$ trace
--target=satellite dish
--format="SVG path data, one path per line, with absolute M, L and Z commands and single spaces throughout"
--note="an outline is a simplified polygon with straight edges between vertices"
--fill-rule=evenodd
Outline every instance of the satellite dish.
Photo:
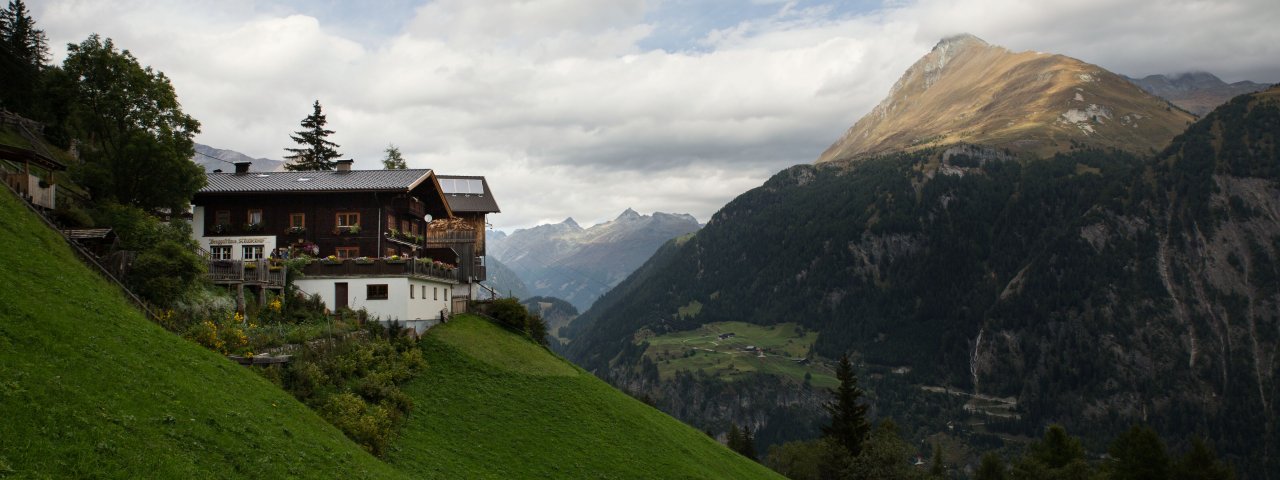
M 433 218 L 432 215 L 428 214 L 425 214 L 423 218 L 425 222 L 431 222 Z

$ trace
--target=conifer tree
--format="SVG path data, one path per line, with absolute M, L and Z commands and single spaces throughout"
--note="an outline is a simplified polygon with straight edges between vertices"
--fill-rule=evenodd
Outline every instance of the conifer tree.
M 929 473 L 931 477 L 938 478 L 944 478 L 946 472 L 943 459 L 941 446 L 939 442 L 935 442 L 931 462 Z
M 324 129 L 327 120 L 317 99 L 313 106 L 313 113 L 305 118 L 301 123 L 303 130 L 297 131 L 290 139 L 299 144 L 301 148 L 285 148 L 292 154 L 287 157 L 291 162 L 284 166 L 287 170 L 296 171 L 333 170 L 336 165 L 335 159 L 342 155 L 335 149 L 340 146 L 326 138 L 335 131 Z
M 831 414 L 831 424 L 822 428 L 824 436 L 832 438 L 835 442 L 846 449 L 852 456 L 856 456 L 861 452 L 862 446 L 871 430 L 866 418 L 867 406 L 859 402 L 863 394 L 857 383 L 853 368 L 847 354 L 841 356 L 836 373 L 837 378 L 840 382 L 839 388 L 831 391 L 835 400 L 823 406 Z
M 35 22 L 22 0 L 11 0 L 5 10 L 0 11 L 0 41 L 2 41 L 2 48 L 23 62 L 29 67 L 40 68 L 48 61 L 49 56 L 47 44 L 47 38 L 43 30 L 35 28 Z
M 391 144 L 385 149 L 386 157 L 382 160 L 384 168 L 389 170 L 400 169 L 406 169 L 407 165 L 398 147 L 393 144 Z
M 742 433 L 736 424 L 732 424 L 726 436 L 726 446 L 735 452 L 739 451 L 739 448 L 742 442 Z
M 1111 478 L 1117 480 L 1146 480 L 1167 479 L 1170 474 L 1168 457 L 1163 444 L 1156 432 L 1148 427 L 1134 425 L 1127 431 L 1121 434 L 1111 445 L 1108 452 L 1112 460 L 1108 465 Z
M 1007 479 L 1006 468 L 1003 461 L 999 455 L 993 452 L 989 452 L 983 455 L 979 466 L 973 477 L 976 480 L 1003 480 Z
M 6 9 L 0 11 L 0 104 L 10 110 L 26 115 L 32 114 L 39 95 L 37 91 L 41 82 L 41 73 L 48 58 L 47 40 L 43 31 L 37 28 L 24 3 L 20 0 L 11 0 Z
M 1190 450 L 1173 464 L 1171 479 L 1176 480 L 1235 480 L 1234 471 L 1220 460 L 1203 439 L 1196 437 L 1192 439 Z
M 757 460 L 757 453 L 755 447 L 754 435 L 749 426 L 744 426 L 742 430 L 743 432 L 743 437 L 741 447 L 739 451 L 742 455 L 753 460 Z

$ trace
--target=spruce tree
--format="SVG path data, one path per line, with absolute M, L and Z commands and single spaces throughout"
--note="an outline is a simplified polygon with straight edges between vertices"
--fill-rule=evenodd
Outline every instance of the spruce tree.
M 741 431 L 736 424 L 731 424 L 730 430 L 727 432 L 726 439 L 726 446 L 730 449 L 738 453 L 742 443 L 743 436 Z
M 406 169 L 407 165 L 398 147 L 393 144 L 391 144 L 385 149 L 386 157 L 382 160 L 384 168 L 389 170 L 402 169 Z
M 1110 478 L 1117 480 L 1149 480 L 1166 479 L 1170 477 L 1169 460 L 1163 444 L 1156 432 L 1148 427 L 1134 425 L 1127 431 L 1121 434 L 1111 445 L 1108 452 L 1112 459 L 1108 466 Z
M 988 452 L 982 456 L 980 464 L 974 475 L 974 480 L 1003 480 L 1007 479 L 1006 468 L 1003 461 L 999 455 L 993 452 Z
M 296 171 L 334 170 L 336 164 L 335 159 L 342 155 L 335 149 L 340 146 L 326 138 L 335 131 L 324 129 L 327 121 L 320 104 L 317 99 L 313 106 L 313 113 L 305 118 L 301 123 L 303 130 L 297 131 L 290 139 L 299 144 L 301 148 L 285 148 L 291 154 L 287 158 L 292 161 L 284 166 L 287 170 Z
M 1174 463 L 1171 476 L 1172 480 L 1235 480 L 1235 473 L 1229 466 L 1222 462 L 1207 444 L 1200 437 L 1193 437 L 1189 451 Z
M 749 426 L 744 426 L 742 430 L 743 435 L 740 453 L 744 456 L 753 460 L 754 461 L 758 459 L 757 453 L 755 447 L 754 435 Z
M 0 106 L 24 115 L 33 116 L 40 95 L 37 91 L 41 83 L 41 74 L 48 59 L 47 40 L 43 31 L 37 28 L 24 3 L 20 0 L 9 1 L 8 7 L 0 12 Z
M 822 428 L 824 436 L 829 437 L 855 457 L 861 452 L 862 446 L 871 430 L 866 418 L 867 406 L 859 402 L 863 394 L 857 383 L 853 368 L 847 354 L 841 356 L 836 373 L 837 378 L 840 382 L 839 388 L 831 391 L 836 400 L 823 405 L 831 416 L 831 424 Z
M 3 49 L 22 61 L 27 67 L 42 68 L 49 58 L 47 39 L 43 30 L 35 28 L 35 21 L 30 15 L 25 4 L 22 0 L 11 0 L 5 10 L 0 11 L 0 39 Z

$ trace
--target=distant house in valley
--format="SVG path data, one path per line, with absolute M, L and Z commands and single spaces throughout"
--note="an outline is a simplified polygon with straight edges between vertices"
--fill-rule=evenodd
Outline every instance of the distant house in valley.
M 735 337 L 735 333 L 729 332 L 731 333 L 723 333 L 718 335 L 718 339 L 720 340 L 724 340 Z
M 342 160 L 335 171 L 250 172 L 248 162 L 237 163 L 235 173 L 209 172 L 207 184 L 193 198 L 192 232 L 209 259 L 209 273 L 213 282 L 259 293 L 283 287 L 284 271 L 279 259 L 304 255 L 318 259 L 305 266 L 295 285 L 306 294 L 318 294 L 329 309 L 362 308 L 384 320 L 431 322 L 450 312 L 465 309 L 467 300 L 474 298 L 473 286 L 486 279 L 484 239 L 487 214 L 500 211 L 483 177 L 443 177 L 428 169 L 380 170 L 351 170 L 351 160 Z

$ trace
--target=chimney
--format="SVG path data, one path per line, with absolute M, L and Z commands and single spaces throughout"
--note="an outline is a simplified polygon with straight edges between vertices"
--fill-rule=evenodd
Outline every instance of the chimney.
M 234 162 L 235 168 L 235 174 L 243 174 L 248 173 L 252 162 L 245 161 L 240 162 Z
M 353 159 L 345 159 L 341 160 L 336 160 L 336 170 L 340 172 L 346 172 L 351 170 L 351 167 L 354 161 Z

